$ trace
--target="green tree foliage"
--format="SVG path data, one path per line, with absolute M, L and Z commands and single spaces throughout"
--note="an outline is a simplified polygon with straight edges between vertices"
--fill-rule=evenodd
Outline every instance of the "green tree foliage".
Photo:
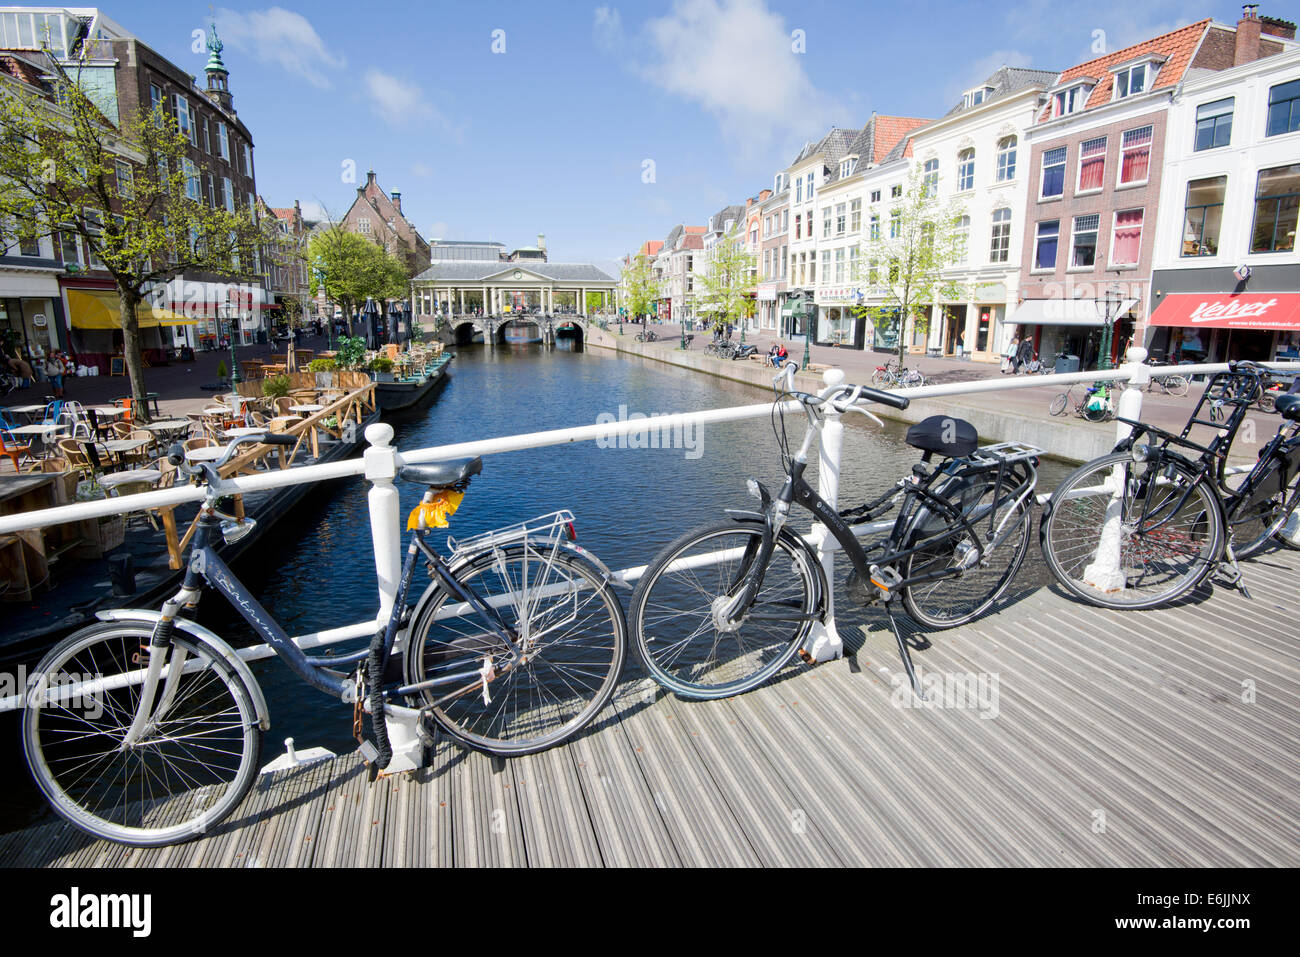
M 336 224 L 312 237 L 308 247 L 307 257 L 310 264 L 311 291 L 314 296 L 323 288 L 326 297 L 340 306 L 345 317 L 351 318 L 354 309 L 368 298 L 379 300 L 406 298 L 409 288 L 406 266 L 375 243 L 358 234 L 345 231 Z
M 727 324 L 738 325 L 749 312 L 756 287 L 754 276 L 757 258 L 748 251 L 737 227 L 712 247 L 705 270 L 697 279 L 698 313 L 706 317 L 715 331 L 723 330 Z
M 954 201 L 939 204 L 937 182 L 927 182 L 920 166 L 914 167 L 903 195 L 889 210 L 876 238 L 869 237 L 862 243 L 860 262 L 866 264 L 868 276 L 855 275 L 854 281 L 866 280 L 870 286 L 884 290 L 884 297 L 877 305 L 856 307 L 855 313 L 870 318 L 879 331 L 898 321 L 897 349 L 900 365 L 905 359 L 909 329 L 913 327 L 928 332 L 928 321 L 924 307 L 961 296 L 961 285 L 944 272 L 964 259 L 966 237 L 958 227 L 966 209 Z
M 48 56 L 48 78 L 43 89 L 34 89 L 4 76 L 0 85 L 0 221 L 27 239 L 74 237 L 88 246 L 91 263 L 101 263 L 116 284 L 125 358 L 136 408 L 147 414 L 138 308 L 161 302 L 168 281 L 187 272 L 210 273 L 250 282 L 256 279 L 262 236 L 251 209 L 229 212 L 200 201 L 199 170 L 188 161 L 189 141 L 163 109 L 123 116 L 118 126 L 111 124 L 80 85 L 78 63 L 64 64 Z
M 650 259 L 643 255 L 635 255 L 625 261 L 621 275 L 621 282 L 624 306 L 629 317 L 634 318 L 650 313 L 659 295 L 658 285 L 654 277 Z

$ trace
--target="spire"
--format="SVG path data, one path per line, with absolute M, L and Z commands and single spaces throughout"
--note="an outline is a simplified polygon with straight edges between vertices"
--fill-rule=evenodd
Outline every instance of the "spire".
M 207 82 L 206 94 L 212 100 L 233 113 L 233 103 L 228 87 L 228 72 L 221 57 L 221 52 L 224 46 L 217 33 L 214 21 L 210 25 L 210 35 L 206 45 L 210 55 L 206 66 Z
M 206 45 L 210 53 L 209 59 L 206 68 L 206 72 L 211 73 L 217 72 L 228 74 L 220 55 L 224 45 L 218 36 L 214 21 L 210 26 L 210 37 Z

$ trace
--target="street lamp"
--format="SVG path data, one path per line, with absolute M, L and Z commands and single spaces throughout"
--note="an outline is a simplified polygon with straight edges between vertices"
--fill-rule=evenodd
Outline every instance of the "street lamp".
M 238 310 L 232 310 L 227 302 L 226 308 L 227 316 L 227 331 L 230 355 L 230 383 L 232 392 L 236 391 L 235 387 L 242 381 L 237 364 L 235 346 L 236 322 L 234 313 Z
M 326 290 L 327 272 L 323 266 L 315 266 L 313 271 L 317 284 L 325 299 L 327 314 L 325 324 L 327 336 L 327 351 L 332 350 L 331 339 L 333 320 L 331 301 Z
M 1112 282 L 1107 289 L 1105 300 L 1105 324 L 1102 331 L 1101 344 L 1101 353 L 1097 366 L 1099 370 L 1108 370 L 1112 368 L 1111 355 L 1111 349 L 1114 323 L 1118 318 L 1118 309 L 1121 303 L 1117 284 Z M 1112 312 L 1112 302 L 1114 306 Z

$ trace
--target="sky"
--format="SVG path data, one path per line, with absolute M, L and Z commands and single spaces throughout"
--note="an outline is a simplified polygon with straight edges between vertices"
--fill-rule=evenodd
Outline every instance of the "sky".
M 196 34 L 215 16 L 236 109 L 254 137 L 257 188 L 269 204 L 342 215 L 372 167 L 385 191 L 400 190 L 405 214 L 426 238 L 493 240 L 512 247 L 533 245 L 544 232 L 551 261 L 612 263 L 648 239 L 662 239 L 676 223 L 704 225 L 711 214 L 768 186 L 804 145 L 832 127 L 861 127 L 873 112 L 930 118 L 942 115 L 969 89 L 1003 64 L 1056 71 L 1207 16 L 1235 24 L 1241 5 L 1226 2 L 1099 0 L 1073 7 L 1046 0 L 995 3 L 732 0 L 668 0 L 664 3 L 325 1 L 212 5 L 175 0 L 125 0 L 102 9 L 125 28 L 205 83 Z M 1261 15 L 1295 16 L 1265 1 Z

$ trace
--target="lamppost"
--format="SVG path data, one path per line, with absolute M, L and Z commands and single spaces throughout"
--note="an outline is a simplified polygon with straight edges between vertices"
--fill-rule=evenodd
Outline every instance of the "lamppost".
M 809 307 L 811 304 L 807 297 L 807 293 L 801 291 L 794 296 L 795 304 L 792 308 L 792 318 L 802 319 L 805 335 L 805 347 L 801 365 L 801 371 L 806 371 L 810 368 L 811 340 L 811 319 Z
M 1097 366 L 1098 370 L 1108 370 L 1112 368 L 1111 353 L 1113 326 L 1118 317 L 1117 313 L 1121 301 L 1117 284 L 1113 282 L 1108 286 L 1105 298 L 1105 322 L 1102 332 L 1099 361 Z
M 318 287 L 324 295 L 327 314 L 325 324 L 327 339 L 327 351 L 332 350 L 331 339 L 333 320 L 331 301 L 326 290 L 327 273 L 324 267 L 320 265 L 313 267 L 313 273 L 316 279 Z
M 227 329 L 230 357 L 230 379 L 231 391 L 235 392 L 235 386 L 242 381 L 236 358 L 235 343 L 237 309 L 232 309 L 228 302 L 225 307 L 227 315 Z

